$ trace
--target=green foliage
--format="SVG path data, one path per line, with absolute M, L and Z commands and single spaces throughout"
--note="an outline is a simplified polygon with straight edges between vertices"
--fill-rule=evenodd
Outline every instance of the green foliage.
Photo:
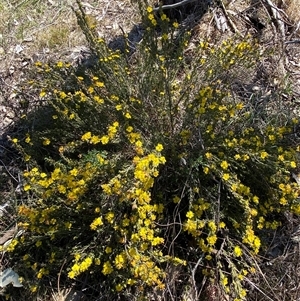
M 128 41 L 125 53 L 110 50 L 104 40 L 97 37 L 78 2 L 77 19 L 96 58 L 93 68 L 77 71 L 72 65 L 60 61 L 53 64 L 37 63 L 35 72 L 39 79 L 27 82 L 31 90 L 39 89 L 40 104 L 35 111 L 27 114 L 28 122 L 43 110 L 49 113 L 46 125 L 37 122 L 24 136 L 11 139 L 22 153 L 29 167 L 24 173 L 24 191 L 28 198 L 19 208 L 19 227 L 25 231 L 7 249 L 14 258 L 19 271 L 23 271 L 26 285 L 34 292 L 49 278 L 60 272 L 62 278 L 80 282 L 86 277 L 90 287 L 98 285 L 96 289 L 126 296 L 145 297 L 154 288 L 163 292 L 166 298 L 170 292 L 170 278 L 179 288 L 172 291 L 173 297 L 180 297 L 185 287 L 196 288 L 187 279 L 186 274 L 192 274 L 196 282 L 208 276 L 232 300 L 243 300 L 247 294 L 242 281 L 246 275 L 255 271 L 252 260 L 262 247 L 262 229 L 279 227 L 279 214 L 288 210 L 300 214 L 297 186 L 290 182 L 289 172 L 296 167 L 297 151 L 288 140 L 293 124 L 292 116 L 278 113 L 279 99 L 275 97 L 262 108 L 240 97 L 232 87 L 241 70 L 252 71 L 259 56 L 258 45 L 250 39 L 229 39 L 217 47 L 202 40 L 194 50 L 193 59 L 189 61 L 185 54 L 191 33 L 179 29 L 179 23 L 171 22 L 163 12 L 155 16 L 151 8 L 140 8 L 145 27 L 145 36 L 133 54 Z M 170 274 L 173 269 L 180 271 L 175 276 Z

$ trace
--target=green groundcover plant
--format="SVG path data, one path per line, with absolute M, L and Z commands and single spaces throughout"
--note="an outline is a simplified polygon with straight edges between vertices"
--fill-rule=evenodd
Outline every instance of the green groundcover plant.
M 128 41 L 124 52 L 109 49 L 105 41 L 97 36 L 79 2 L 75 13 L 94 57 L 92 68 L 77 68 L 63 61 L 35 64 L 34 77 L 28 78 L 23 86 L 23 106 L 30 105 L 30 92 L 38 91 L 39 105 L 22 115 L 27 133 L 12 137 L 12 142 L 23 155 L 27 168 L 23 173 L 25 198 L 18 208 L 18 228 L 24 231 L 2 250 L 10 255 L 16 271 L 22 276 L 24 288 L 34 294 L 59 275 L 62 282 L 84 285 L 92 296 L 105 300 L 119 295 L 130 300 L 147 298 L 155 292 L 170 300 L 183 300 L 187 290 L 197 301 L 201 284 L 205 279 L 218 288 L 219 294 L 230 296 L 230 300 L 244 300 L 248 292 L 243 279 L 255 271 L 254 258 L 264 246 L 266 229 L 276 229 L 280 224 L 280 215 L 286 211 L 300 214 L 297 186 L 290 181 L 290 173 L 296 166 L 298 149 L 289 140 L 295 121 L 286 106 L 283 111 L 279 92 L 260 105 L 251 99 L 245 99 L 233 90 L 233 83 L 241 79 L 241 70 L 251 73 L 262 55 L 256 42 L 250 38 L 231 38 L 218 45 L 212 45 L 205 41 L 198 41 L 191 60 L 186 53 L 191 34 L 162 11 L 155 14 L 150 6 L 140 1 L 140 11 L 144 27 L 143 40 L 133 49 Z

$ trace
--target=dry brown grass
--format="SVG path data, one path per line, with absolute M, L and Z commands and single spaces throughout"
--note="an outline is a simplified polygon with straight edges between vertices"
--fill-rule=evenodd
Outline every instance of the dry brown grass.
M 72 35 L 75 30 L 79 33 L 78 29 L 75 29 L 76 21 L 69 7 L 69 1 L 40 1 L 28 0 L 26 1 L 16 1 L 9 5 L 7 1 L 1 1 L 0 4 L 4 9 L 0 23 L 0 30 L 2 33 L 2 46 L 5 58 L 0 66 L 0 70 L 6 67 L 9 63 L 13 63 L 15 58 L 22 57 L 26 57 L 31 58 L 35 54 L 42 52 L 48 52 L 49 44 L 53 49 L 56 44 L 58 48 L 70 47 L 75 42 Z M 18 44 L 24 49 L 21 51 L 15 51 Z M 61 34 L 63 28 L 68 34 Z M 50 33 L 49 37 L 46 33 Z M 53 29 L 56 29 L 56 34 Z
M 61 1 L 57 0 L 47 1 L 36 0 L 12 1 L 0 0 L 1 17 L 0 22 L 0 45 L 1 49 L 0 54 L 1 57 L 0 70 L 4 72 L 15 59 L 21 57 L 33 58 L 41 54 L 47 53 L 48 56 L 52 54 L 58 55 L 67 51 L 72 51 L 73 47 L 84 45 L 85 41 L 83 36 L 77 25 L 77 21 L 72 11 L 71 6 L 76 7 L 76 0 Z M 121 28 L 126 32 L 134 23 L 135 10 L 129 1 L 112 1 L 104 0 L 100 1 L 92 0 L 84 1 L 83 5 L 88 15 L 94 18 L 98 25 L 97 28 L 99 35 L 109 39 L 119 34 L 122 34 Z M 19 52 L 15 50 L 18 45 L 22 46 L 23 50 Z
M 300 21 L 300 17 L 299 0 L 286 0 L 282 2 L 284 3 L 283 7 L 285 11 L 291 20 L 292 21 L 295 23 L 299 23 Z

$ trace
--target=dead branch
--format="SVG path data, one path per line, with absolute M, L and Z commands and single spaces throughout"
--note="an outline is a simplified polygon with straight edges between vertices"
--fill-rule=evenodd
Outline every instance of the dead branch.
M 198 1 L 196 0 L 183 0 L 183 1 L 176 3 L 168 5 L 164 5 L 157 7 L 154 8 L 153 11 L 159 11 L 161 8 L 162 10 L 176 8 L 184 5 L 190 3 Z
M 285 24 L 282 19 L 279 12 L 280 10 L 277 6 L 273 4 L 271 0 L 264 0 L 265 3 L 269 8 L 271 12 L 272 16 L 276 23 L 278 29 L 281 36 L 283 42 L 285 39 Z
M 241 36 L 242 36 L 242 35 L 237 28 L 234 23 L 231 19 L 229 15 L 223 2 L 223 0 L 220 0 L 218 1 L 225 16 L 228 21 L 228 22 L 234 33 L 236 33 Z
M 298 44 L 299 43 L 300 45 L 300 39 L 296 39 L 298 40 L 285 41 L 285 44 Z

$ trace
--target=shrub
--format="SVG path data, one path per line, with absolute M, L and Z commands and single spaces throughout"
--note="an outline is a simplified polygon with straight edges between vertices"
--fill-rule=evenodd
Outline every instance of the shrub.
M 247 274 L 255 272 L 255 257 L 263 247 L 264 229 L 274 229 L 280 226 L 280 215 L 287 210 L 299 214 L 298 189 L 290 180 L 290 171 L 296 167 L 298 149 L 288 140 L 295 121 L 287 108 L 281 110 L 280 93 L 271 95 L 270 100 L 245 99 L 235 90 L 234 84 L 242 80 L 241 72 L 253 73 L 260 58 L 259 47 L 250 37 L 244 39 L 232 38 L 214 46 L 205 41 L 200 41 L 193 50 L 193 58 L 189 59 L 186 54 L 191 35 L 175 21 L 171 21 L 162 11 L 155 16 L 152 9 L 139 2 L 142 19 L 145 26 L 143 39 L 133 52 L 128 41 L 125 53 L 109 49 L 105 41 L 97 36 L 86 20 L 86 16 L 79 2 L 75 13 L 95 59 L 92 68 L 80 69 L 61 61 L 49 64 L 38 62 L 34 72 L 35 79 L 29 79 L 23 89 L 39 90 L 40 104 L 23 118 L 32 125 L 24 135 L 13 137 L 12 141 L 23 155 L 28 168 L 23 174 L 26 199 L 18 208 L 19 226 L 24 232 L 7 247 L 19 272 L 25 279 L 24 283 L 33 293 L 59 273 L 62 280 L 88 284 L 89 292 L 95 296 L 100 291 L 103 299 L 121 295 L 131 300 L 158 293 L 180 299 L 187 293 L 198 299 L 198 287 L 203 279 L 210 279 L 206 292 L 208 298 L 218 289 L 220 295 L 229 295 L 231 300 L 243 300 L 247 293 L 243 281 Z M 31 103 L 24 92 L 24 103 Z

